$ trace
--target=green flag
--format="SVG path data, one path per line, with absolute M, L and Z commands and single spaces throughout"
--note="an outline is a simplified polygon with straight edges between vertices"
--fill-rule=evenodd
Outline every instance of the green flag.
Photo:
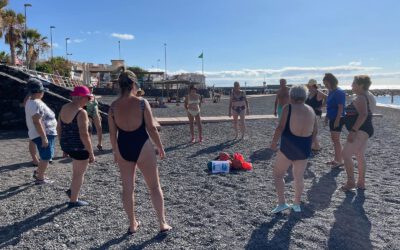
M 199 58 L 203 58 L 203 52 L 197 57 Z

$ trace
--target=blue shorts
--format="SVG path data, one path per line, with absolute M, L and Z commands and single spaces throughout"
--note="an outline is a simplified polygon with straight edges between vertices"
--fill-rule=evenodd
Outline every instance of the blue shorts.
M 48 140 L 48 146 L 45 148 L 42 147 L 42 142 L 41 137 L 34 138 L 32 141 L 36 144 L 39 154 L 41 160 L 47 161 L 51 160 L 54 156 L 55 148 L 55 140 L 56 136 L 52 135 L 46 135 Z

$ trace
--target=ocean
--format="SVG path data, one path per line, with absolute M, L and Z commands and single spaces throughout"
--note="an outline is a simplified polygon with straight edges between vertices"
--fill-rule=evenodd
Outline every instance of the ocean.
M 393 99 L 393 104 L 392 101 L 392 97 L 388 95 L 386 96 L 377 96 L 375 97 L 378 104 L 390 105 L 397 106 L 400 108 L 400 96 L 394 96 Z

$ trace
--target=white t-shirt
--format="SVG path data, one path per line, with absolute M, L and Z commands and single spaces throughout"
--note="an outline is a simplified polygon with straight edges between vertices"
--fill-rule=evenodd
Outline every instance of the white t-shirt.
M 41 122 L 42 126 L 45 130 L 46 135 L 57 135 L 57 131 L 56 129 L 57 125 L 57 121 L 55 117 L 55 114 L 42 100 L 38 99 L 33 100 L 29 98 L 25 105 L 26 125 L 27 123 L 29 138 L 34 139 L 40 136 L 34 125 L 32 118 L 35 114 L 39 114 L 41 117 Z

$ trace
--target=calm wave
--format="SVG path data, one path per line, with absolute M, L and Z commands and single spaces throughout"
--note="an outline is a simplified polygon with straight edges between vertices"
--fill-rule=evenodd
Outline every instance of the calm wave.
M 376 98 L 375 96 L 377 103 L 382 104 L 389 104 L 393 105 L 400 106 L 400 96 L 394 96 L 393 99 L 393 104 L 392 101 L 392 97 L 390 96 L 377 96 Z

